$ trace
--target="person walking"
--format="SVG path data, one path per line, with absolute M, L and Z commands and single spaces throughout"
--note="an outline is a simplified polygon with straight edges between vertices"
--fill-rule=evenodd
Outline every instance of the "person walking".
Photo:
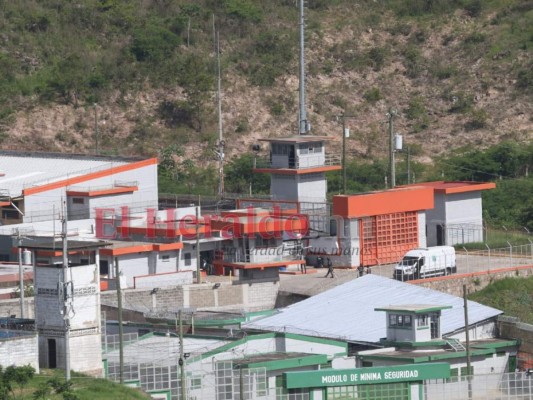
M 365 268 L 362 264 L 360 265 L 359 265 L 357 269 L 358 269 L 358 271 L 359 277 L 363 276 L 364 272 L 364 268 Z
M 331 275 L 331 278 L 334 278 L 334 272 L 333 268 L 332 263 L 329 257 L 327 259 L 327 263 L 328 271 L 324 278 L 326 278 Z

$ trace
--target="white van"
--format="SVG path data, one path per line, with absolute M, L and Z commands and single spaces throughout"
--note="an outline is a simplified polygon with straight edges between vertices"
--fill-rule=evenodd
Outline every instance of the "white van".
M 407 252 L 399 263 L 395 266 L 394 275 L 395 279 L 404 281 L 412 279 L 418 279 L 432 276 L 447 275 L 457 272 L 455 249 L 450 246 L 438 246 L 434 247 L 413 249 Z

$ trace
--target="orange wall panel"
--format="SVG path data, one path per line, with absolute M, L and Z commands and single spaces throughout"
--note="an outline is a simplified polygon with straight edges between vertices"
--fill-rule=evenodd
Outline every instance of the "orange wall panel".
M 432 188 L 418 187 L 417 188 L 401 189 L 396 189 L 380 192 L 368 193 L 357 195 L 341 195 L 333 197 L 333 211 L 334 215 L 353 218 L 360 217 L 423 210 L 434 208 L 434 197 Z

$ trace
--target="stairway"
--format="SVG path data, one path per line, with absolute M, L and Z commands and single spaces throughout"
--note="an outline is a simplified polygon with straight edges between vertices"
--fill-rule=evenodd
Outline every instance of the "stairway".
M 453 350 L 453 351 L 457 352 L 461 351 L 465 351 L 466 349 L 462 343 L 458 339 L 452 338 L 447 338 L 445 339 L 447 343 Z

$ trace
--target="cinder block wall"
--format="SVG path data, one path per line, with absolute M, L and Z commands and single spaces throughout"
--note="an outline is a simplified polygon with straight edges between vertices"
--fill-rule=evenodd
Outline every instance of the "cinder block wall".
M 260 283 L 240 284 L 223 283 L 217 288 L 211 283 L 154 289 L 122 289 L 123 308 L 132 310 L 145 311 L 156 311 L 175 310 L 179 308 L 193 308 L 199 310 L 211 310 L 215 309 L 227 311 L 236 310 L 257 311 L 271 309 L 275 307 L 276 300 L 279 289 L 279 282 L 264 282 Z M 101 293 L 102 304 L 114 307 L 118 306 L 115 291 L 107 291 Z

